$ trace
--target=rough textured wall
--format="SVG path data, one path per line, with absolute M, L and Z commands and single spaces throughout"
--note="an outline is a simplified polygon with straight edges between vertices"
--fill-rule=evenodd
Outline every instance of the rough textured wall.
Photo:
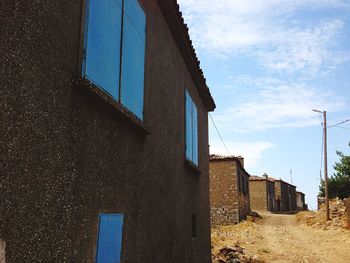
M 239 211 L 239 220 L 241 221 L 246 219 L 248 214 L 250 210 L 249 188 L 249 175 L 243 168 L 243 159 L 242 157 L 240 161 L 239 158 L 237 163 L 236 161 L 237 169 L 239 169 L 238 175 L 240 176 L 239 179 L 239 188 L 238 195 L 239 203 L 238 201 Z
M 275 187 L 274 182 L 268 181 L 266 181 L 267 185 L 267 193 L 268 207 L 268 211 L 273 212 L 277 211 L 276 210 L 275 190 Z
M 6 263 L 6 259 L 5 255 L 6 256 L 5 252 L 6 248 L 6 243 L 2 240 L 0 240 L 0 263 Z
M 291 199 L 290 202 L 291 205 L 290 208 L 291 211 L 297 211 L 297 207 L 296 194 L 296 187 L 291 185 L 289 185 L 290 199 Z
M 225 160 L 220 161 L 218 160 L 214 160 L 209 162 L 210 186 L 210 195 L 211 217 L 211 221 L 213 225 L 222 224 L 233 224 L 239 222 L 238 196 L 238 192 L 237 169 L 235 160 Z
M 350 227 L 350 198 L 348 198 L 345 202 L 346 211 L 347 217 L 347 223 L 349 229 Z
M 162 262 L 210 262 L 210 237 L 208 157 L 208 130 L 207 113 L 184 61 L 156 1 L 143 0 L 147 18 L 144 114 L 144 123 L 150 134 L 132 123 L 129 119 L 106 103 L 102 97 L 91 93 L 73 81 L 80 75 L 81 43 L 79 38 L 84 1 L 77 0 L 47 1 L 13 1 L 2 2 L 0 10 L 2 25 L 0 29 L 0 79 L 1 83 L 0 96 L 0 158 L 1 193 L 0 214 L 0 237 L 6 241 L 6 262 L 94 262 L 98 214 L 103 211 L 125 214 L 122 254 L 122 262 Z M 199 127 L 199 174 L 185 164 L 184 90 L 186 86 L 198 107 Z M 197 215 L 197 238 L 192 238 L 192 215 Z
M 289 184 L 286 183 L 282 181 L 278 180 L 279 181 L 275 181 L 275 188 L 276 200 L 280 200 L 280 212 L 284 212 L 292 210 L 291 209 L 292 203 L 292 199 L 290 196 Z
M 250 211 L 250 204 L 249 195 L 246 195 L 240 192 L 239 195 L 239 221 L 245 220 L 246 219 L 248 214 Z
M 250 196 L 250 207 L 252 211 L 266 211 L 267 209 L 267 197 L 266 180 L 250 180 L 249 182 Z
M 298 211 L 302 211 L 305 210 L 305 195 L 303 193 L 297 192 L 296 193 L 297 209 Z
M 275 181 L 275 199 L 276 207 L 276 211 L 280 212 L 282 211 L 282 207 L 281 190 L 281 182 L 279 181 Z

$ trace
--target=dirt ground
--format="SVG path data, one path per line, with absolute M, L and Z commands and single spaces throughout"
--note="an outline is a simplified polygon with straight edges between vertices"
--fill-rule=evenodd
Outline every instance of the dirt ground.
M 261 214 L 263 218 L 259 220 L 255 223 L 247 221 L 235 226 L 228 226 L 213 229 L 212 241 L 213 245 L 213 253 L 221 247 L 238 245 L 244 248 L 245 252 L 248 257 L 258 259 L 256 262 L 265 262 L 284 263 L 288 262 L 297 263 L 350 263 L 350 230 L 342 229 L 330 229 L 326 230 L 308 226 L 303 223 L 297 222 L 296 215 L 286 215 L 265 213 Z

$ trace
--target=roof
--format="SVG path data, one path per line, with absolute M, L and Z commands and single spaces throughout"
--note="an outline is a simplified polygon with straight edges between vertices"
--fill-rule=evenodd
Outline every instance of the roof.
M 237 160 L 238 158 L 234 156 L 230 155 L 232 156 L 225 156 L 214 154 L 213 154 L 209 156 L 209 160 L 211 161 L 220 160 Z
M 288 185 L 296 188 L 296 186 L 285 181 L 281 179 L 275 179 L 275 182 L 280 182 L 284 183 Z
M 245 172 L 248 176 L 248 177 L 252 177 L 251 176 L 245 169 L 240 160 L 241 157 L 242 159 L 244 158 L 240 156 L 238 157 L 232 155 L 230 156 L 225 156 L 214 154 L 213 154 L 209 156 L 209 160 L 210 162 L 221 161 L 235 161 Z
M 251 176 L 249 180 L 252 181 L 267 181 L 274 182 L 275 180 L 275 179 L 271 177 L 265 178 L 267 177 L 262 177 L 254 175 L 252 176 Z
M 157 0 L 160 6 L 166 20 L 171 31 L 175 41 L 180 51 L 189 70 L 193 80 L 204 103 L 208 111 L 213 111 L 216 107 L 214 100 L 207 85 L 205 77 L 203 72 L 200 66 L 200 62 L 197 56 L 191 40 L 189 34 L 189 29 L 185 23 L 181 12 L 177 0 Z

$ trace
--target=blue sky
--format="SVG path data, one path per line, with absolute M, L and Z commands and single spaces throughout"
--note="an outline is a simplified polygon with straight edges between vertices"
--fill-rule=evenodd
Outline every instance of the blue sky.
M 253 175 L 261 175 L 266 172 L 273 177 L 280 178 L 290 182 L 290 168 L 293 172 L 293 181 L 300 191 L 304 192 L 310 207 L 315 208 L 319 182 L 319 173 L 321 166 L 321 148 L 322 136 L 321 115 L 313 112 L 313 108 L 327 111 L 329 125 L 337 123 L 350 117 L 350 0 L 250 0 L 222 0 L 218 1 L 204 0 L 178 0 L 182 11 L 208 83 L 217 105 L 217 109 L 212 116 L 231 154 L 244 156 L 247 171 Z M 329 173 L 333 174 L 333 165 L 338 159 L 334 151 L 339 150 L 349 155 L 350 122 L 339 127 L 329 128 L 328 133 Z M 210 145 L 211 153 L 228 155 L 212 124 L 210 124 Z

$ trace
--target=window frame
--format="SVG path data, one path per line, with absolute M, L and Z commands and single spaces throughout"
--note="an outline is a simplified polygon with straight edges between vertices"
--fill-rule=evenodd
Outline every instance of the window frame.
M 191 167 L 195 169 L 199 172 L 198 167 L 199 169 L 199 131 L 198 133 L 199 125 L 199 120 L 198 107 L 195 102 L 189 91 L 189 89 L 184 88 L 184 127 L 185 125 L 184 130 L 185 139 L 184 141 L 185 149 L 184 153 L 185 159 L 190 165 Z M 196 132 L 197 138 L 197 142 L 196 144 L 197 148 L 196 158 L 197 157 L 196 163 L 193 159 L 194 157 L 193 148 L 192 151 L 192 157 L 190 160 L 187 156 L 187 146 L 188 148 L 187 141 L 187 94 L 191 100 L 192 104 L 190 105 L 195 106 L 197 114 L 196 113 L 197 118 L 196 122 L 197 134 Z M 194 144 L 194 138 L 193 115 L 191 115 L 192 119 L 191 120 L 192 126 L 191 124 L 192 129 L 191 134 L 192 138 L 191 140 L 192 148 L 195 147 Z
M 77 71 L 79 76 L 78 80 L 82 80 L 83 82 L 87 83 L 91 86 L 98 89 L 104 93 L 104 95 L 109 97 L 108 101 L 113 100 L 114 104 L 118 104 L 117 108 L 121 108 L 120 112 L 124 114 L 126 112 L 128 116 L 132 116 L 131 120 L 136 117 L 138 123 L 143 123 L 145 118 L 145 105 L 147 91 L 146 86 L 146 79 L 147 41 L 148 37 L 147 30 L 147 15 L 146 10 L 141 0 L 136 0 L 143 12 L 145 17 L 144 47 L 143 84 L 142 107 L 142 111 L 141 118 L 132 110 L 127 107 L 121 100 L 122 74 L 122 59 L 123 48 L 124 12 L 124 2 L 127 0 L 120 0 L 122 3 L 122 14 L 121 37 L 121 41 L 119 53 L 120 53 L 119 66 L 119 83 L 116 88 L 118 91 L 118 99 L 116 99 L 107 91 L 102 87 L 96 84 L 86 77 L 85 73 L 86 65 L 86 56 L 87 48 L 86 44 L 88 29 L 89 9 L 91 0 L 82 0 L 81 9 L 80 30 L 77 67 Z
M 125 222 L 125 218 L 126 218 L 125 214 L 117 212 L 107 211 L 102 211 L 97 214 L 95 228 L 94 248 L 93 261 L 93 262 L 97 262 L 99 253 L 100 232 L 101 220 L 104 216 L 114 216 L 121 217 L 122 221 L 121 227 L 120 250 L 119 258 L 119 262 L 122 262 L 123 258 L 123 248 L 124 242 Z

